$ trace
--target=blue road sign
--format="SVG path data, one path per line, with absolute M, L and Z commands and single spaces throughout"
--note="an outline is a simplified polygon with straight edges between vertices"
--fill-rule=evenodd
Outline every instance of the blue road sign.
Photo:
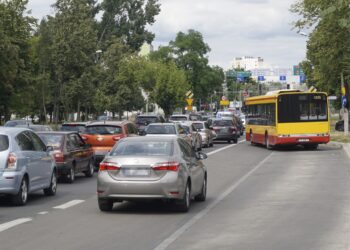
M 263 76 L 258 76 L 258 81 L 265 81 L 265 77 Z
M 345 108 L 347 104 L 347 101 L 346 96 L 342 96 L 342 102 L 341 100 L 342 106 L 343 107 Z
M 286 81 L 286 76 L 282 75 L 281 77 L 280 75 L 280 81 Z
M 305 83 L 306 81 L 306 75 L 305 74 L 301 74 L 300 77 L 300 83 Z

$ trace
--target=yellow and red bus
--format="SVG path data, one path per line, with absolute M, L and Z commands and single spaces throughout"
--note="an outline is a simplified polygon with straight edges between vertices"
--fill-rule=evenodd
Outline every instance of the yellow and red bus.
M 270 92 L 263 96 L 250 97 L 245 100 L 246 124 L 246 139 L 253 144 L 261 144 L 269 148 L 280 145 L 303 145 L 305 148 L 316 149 L 319 144 L 324 144 L 330 142 L 330 126 L 328 110 L 328 99 L 326 93 L 318 92 L 302 92 L 298 90 L 280 90 Z

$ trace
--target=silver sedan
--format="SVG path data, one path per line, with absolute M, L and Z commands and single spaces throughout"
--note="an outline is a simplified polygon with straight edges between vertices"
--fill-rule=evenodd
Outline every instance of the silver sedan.
M 209 127 L 208 123 L 204 121 L 195 121 L 197 122 L 193 122 L 192 124 L 196 130 L 200 133 L 202 140 L 202 145 L 206 147 L 208 147 L 213 146 L 213 142 L 216 137 L 216 132 L 209 128 Z
M 119 141 L 101 163 L 98 175 L 97 182 L 98 203 L 101 211 L 108 211 L 112 210 L 114 202 L 120 202 L 126 200 L 173 200 L 176 204 L 179 211 L 186 212 L 189 210 L 191 199 L 193 198 L 198 201 L 203 201 L 206 199 L 207 179 L 207 170 L 202 161 L 208 157 L 204 154 L 193 150 L 190 144 L 181 138 L 173 136 L 164 136 L 162 137 L 131 137 L 123 139 Z

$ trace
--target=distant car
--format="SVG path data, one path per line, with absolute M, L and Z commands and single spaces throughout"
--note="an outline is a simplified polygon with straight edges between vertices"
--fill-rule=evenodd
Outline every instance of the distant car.
M 97 181 L 97 186 L 98 204 L 101 211 L 111 211 L 113 207 L 113 202 L 147 200 L 169 200 L 175 202 L 179 211 L 186 212 L 189 210 L 192 197 L 198 201 L 205 201 L 207 190 L 207 170 L 202 161 L 208 157 L 200 152 L 195 152 L 189 144 L 184 140 L 178 137 L 172 136 L 165 136 L 163 137 L 136 137 L 123 139 L 111 150 L 100 164 Z
M 184 139 L 190 144 L 192 143 L 192 139 L 191 138 L 187 136 L 185 129 L 182 127 L 180 123 L 176 122 L 172 123 L 153 123 L 147 126 L 145 130 L 146 137 L 147 136 L 158 136 L 156 137 L 163 136 L 170 136 L 168 135 L 178 136 Z
M 237 143 L 238 141 L 239 136 L 239 132 L 232 119 L 228 118 L 229 119 L 214 119 L 212 123 L 211 128 L 215 131 L 216 135 L 215 141 L 226 141 L 230 143 L 232 142 Z
M 43 190 L 45 195 L 55 195 L 57 188 L 57 170 L 55 161 L 51 155 L 52 147 L 47 147 L 37 134 L 30 130 L 25 128 L 14 128 L 0 127 L 0 195 L 10 195 L 12 201 L 14 205 L 26 205 L 28 198 L 28 194 L 39 190 Z
M 195 151 L 201 151 L 203 146 L 202 145 L 202 137 L 201 135 L 193 125 L 192 122 L 184 122 L 180 124 L 184 129 L 185 130 L 185 134 L 190 138 L 192 147 L 194 147 Z
M 94 156 L 93 151 L 90 145 L 85 143 L 83 139 L 80 136 L 78 132 L 72 132 L 59 131 L 55 132 L 39 132 L 37 133 L 45 143 L 46 145 L 54 148 L 53 155 L 55 159 L 58 173 L 58 177 L 63 178 L 69 183 L 73 183 L 75 180 L 75 175 L 78 173 L 84 173 L 86 177 L 92 177 L 94 172 Z
M 79 133 L 84 133 L 86 128 L 86 125 L 90 123 L 88 122 L 66 122 L 65 124 L 64 122 L 60 128 L 60 131 L 75 131 Z
M 28 120 L 21 119 L 19 120 L 11 120 L 7 121 L 4 125 L 4 127 L 15 127 L 19 125 L 29 125 L 27 124 L 31 125 L 32 123 L 32 122 Z
M 95 166 L 97 170 L 99 165 L 105 156 L 119 140 L 125 137 L 138 136 L 138 132 L 136 126 L 132 122 L 128 121 L 120 121 L 122 122 L 114 121 L 103 121 L 101 122 L 92 122 L 87 124 L 85 132 L 81 136 L 85 142 L 91 145 L 95 155 Z
M 171 117 L 170 115 L 169 121 L 172 122 L 177 122 L 190 121 L 190 119 L 188 115 L 172 115 Z
M 335 126 L 335 130 L 338 131 L 344 131 L 344 120 L 340 120 L 336 122 Z M 350 118 L 349 120 L 349 129 L 350 127 Z
M 207 122 L 203 121 L 195 121 L 197 122 L 193 122 L 192 124 L 197 131 L 201 134 L 202 140 L 202 145 L 206 146 L 204 147 L 209 147 L 213 146 L 213 142 L 216 137 L 216 133 L 212 130 L 210 128 Z
M 165 119 L 160 115 L 152 115 L 144 114 L 142 115 L 137 115 L 135 123 L 137 128 L 139 132 L 139 133 L 143 134 L 142 133 L 149 124 L 154 123 L 164 123 L 165 121 Z
M 46 125 L 37 125 L 30 124 L 26 125 L 18 125 L 15 127 L 27 128 L 32 130 L 36 132 L 43 131 L 53 131 L 53 130 L 50 126 Z

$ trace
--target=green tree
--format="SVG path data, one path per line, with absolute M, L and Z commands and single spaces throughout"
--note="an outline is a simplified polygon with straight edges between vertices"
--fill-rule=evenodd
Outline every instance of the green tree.
M 9 1 L 0 1 L 0 90 L 0 122 L 3 115 L 7 121 L 10 117 L 10 114 L 17 111 L 12 108 L 23 96 L 24 90 L 28 85 L 30 81 L 30 68 L 29 45 L 30 34 L 32 30 L 33 19 L 25 14 L 27 2 L 27 0 L 15 0 Z
M 117 1 L 113 0 L 103 0 L 101 6 L 103 13 L 102 20 L 99 25 L 99 43 L 102 43 L 100 47 L 106 48 L 103 44 L 108 41 L 115 38 L 120 38 L 129 46 L 132 51 L 138 51 L 144 42 L 151 43 L 154 38 L 154 34 L 147 30 L 147 26 L 152 25 L 155 21 L 155 17 L 160 13 L 160 6 L 157 0 L 121 0 Z

